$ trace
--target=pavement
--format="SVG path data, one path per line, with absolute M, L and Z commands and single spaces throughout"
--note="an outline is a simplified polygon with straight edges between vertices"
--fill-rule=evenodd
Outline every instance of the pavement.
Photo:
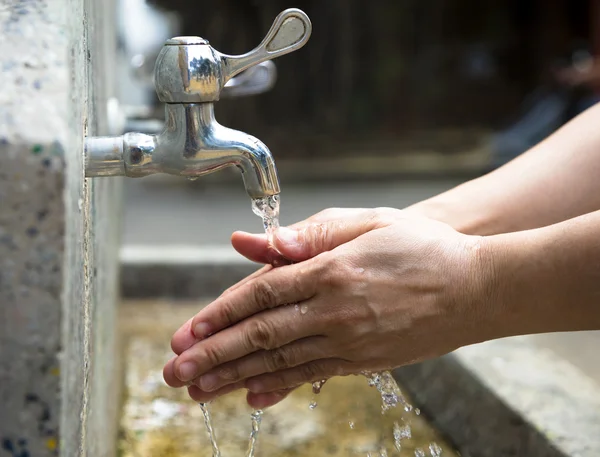
M 217 252 L 228 251 L 230 234 L 236 230 L 262 232 L 262 222 L 252 213 L 249 199 L 245 193 L 241 178 L 237 183 L 233 181 L 226 186 L 220 185 L 175 184 L 171 181 L 152 177 L 137 180 L 125 179 L 125 192 L 123 238 L 125 247 L 139 246 L 166 247 L 175 246 L 206 247 L 217 248 Z M 289 184 L 282 182 L 281 224 L 285 225 L 301 220 L 323 209 L 331 207 L 371 207 L 384 206 L 402 208 L 451 188 L 460 183 L 460 178 L 440 179 L 413 179 L 324 183 Z M 539 346 L 547 348 L 579 369 L 600 384 L 600 332 L 564 333 L 529 336 L 530 341 Z

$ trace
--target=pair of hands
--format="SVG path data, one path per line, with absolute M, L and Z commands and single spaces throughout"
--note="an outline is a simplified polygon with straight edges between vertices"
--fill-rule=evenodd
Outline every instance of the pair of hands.
M 278 229 L 273 246 L 283 256 L 298 263 L 277 268 L 268 265 L 229 289 L 182 326 L 174 335 L 171 344 L 176 356 L 164 366 L 164 379 L 172 387 L 186 387 L 194 401 L 205 402 L 240 388 L 248 389 L 247 402 L 254 408 L 264 408 L 281 401 L 296 386 L 336 376 L 387 370 L 447 353 L 463 345 L 483 340 L 487 329 L 485 307 L 479 306 L 486 291 L 485 238 L 462 235 L 445 224 L 393 209 L 329 209 L 289 228 Z M 236 232 L 231 239 L 236 250 L 253 261 L 270 264 L 279 256 L 269 245 L 265 236 Z

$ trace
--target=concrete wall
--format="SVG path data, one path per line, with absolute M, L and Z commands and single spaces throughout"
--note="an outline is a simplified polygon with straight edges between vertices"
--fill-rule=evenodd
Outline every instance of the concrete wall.
M 104 33 L 112 27 L 111 0 L 5 0 L 0 2 L 0 218 L 0 457 L 54 456 L 109 456 L 114 454 L 115 418 L 119 397 L 114 371 L 116 362 L 113 332 L 116 295 L 119 182 L 114 180 L 92 181 L 84 179 L 82 145 L 85 134 L 106 134 L 106 99 L 113 92 L 110 59 L 114 46 L 114 33 Z

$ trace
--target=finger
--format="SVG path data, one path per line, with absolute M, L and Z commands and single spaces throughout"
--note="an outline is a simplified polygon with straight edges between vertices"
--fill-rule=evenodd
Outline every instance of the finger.
M 171 340 L 171 348 L 175 354 L 179 355 L 199 341 L 199 340 L 192 331 L 191 327 L 193 318 L 191 318 L 175 332 Z M 225 291 L 223 292 L 222 296 L 235 290 L 246 283 L 259 276 L 269 271 L 273 267 L 267 265 L 247 277 Z
M 218 391 L 212 392 L 205 392 L 196 385 L 192 385 L 188 387 L 188 393 L 194 401 L 202 403 L 206 403 L 214 400 L 217 398 L 232 392 L 236 390 L 244 388 L 243 382 L 239 384 L 234 384 L 226 386 Z
M 233 246 L 236 251 L 250 260 L 259 263 L 272 264 L 280 261 L 282 255 L 269 244 L 266 234 L 252 234 L 238 231 L 233 234 L 231 240 Z M 287 228 L 297 231 L 304 230 L 308 225 L 320 224 L 328 222 L 340 221 L 346 219 L 354 219 L 364 216 L 365 212 L 369 212 L 373 210 L 341 208 L 331 208 L 320 212 L 304 220 L 291 225 Z M 297 257 L 293 258 L 294 261 L 302 261 L 311 257 L 301 252 Z M 335 248 L 335 245 L 329 249 Z
M 281 391 L 259 394 L 248 392 L 247 395 L 247 402 L 252 408 L 257 409 L 264 409 L 275 405 L 280 402 L 288 396 L 295 388 L 289 388 L 291 389 L 279 390 Z
M 201 376 L 195 383 L 203 390 L 209 392 L 217 390 L 224 386 L 266 373 L 284 370 L 316 360 L 328 358 L 333 355 L 333 349 L 328 343 L 328 338 L 321 336 L 317 336 L 295 341 L 273 350 L 263 351 L 258 351 L 244 357 L 219 366 Z
M 166 363 L 163 369 L 163 378 L 167 385 L 171 387 L 178 388 L 185 386 L 188 383 L 183 382 L 175 375 L 174 366 L 174 362 L 177 357 L 174 357 Z
M 301 261 L 312 258 L 321 253 L 332 250 L 341 245 L 353 240 L 363 234 L 377 227 L 379 223 L 374 210 L 365 209 L 363 210 L 356 210 L 344 217 L 337 219 L 327 219 L 323 216 L 314 219 L 299 227 L 289 228 L 282 227 L 274 232 L 273 242 L 274 248 L 285 257 L 294 261 Z
M 254 262 L 264 263 L 269 264 L 275 267 L 286 265 L 294 262 L 287 259 L 274 249 L 267 239 L 266 235 L 262 234 L 252 234 L 244 232 L 235 232 L 232 236 L 231 240 L 232 244 L 236 251 Z
M 220 331 L 208 338 L 199 342 L 181 354 L 174 362 L 174 371 L 177 378 L 184 382 L 190 381 L 224 364 L 241 358 L 258 351 L 278 348 L 298 340 L 322 334 L 326 331 L 325 323 L 314 314 L 309 313 L 302 315 L 292 306 L 285 306 L 264 312 L 246 319 L 232 327 Z M 285 356 L 294 357 L 290 352 L 284 352 Z M 308 357 L 307 353 L 301 356 Z
M 291 265 L 273 269 L 249 281 L 232 291 L 220 297 L 200 311 L 193 319 L 191 325 L 192 332 L 198 340 L 215 333 L 261 311 L 290 303 L 297 303 L 312 298 L 316 293 L 318 280 L 321 275 L 322 265 L 317 262 L 306 262 L 302 264 Z
M 245 232 L 237 231 L 232 234 L 231 241 L 232 245 L 237 252 L 252 261 L 265 264 L 271 264 L 270 260 L 273 252 L 273 250 L 269 245 L 266 234 L 252 234 Z
M 245 386 L 249 391 L 257 394 L 277 391 L 306 383 L 310 383 L 337 376 L 341 376 L 354 373 L 354 368 L 350 362 L 342 359 L 323 359 L 318 360 L 286 370 L 273 373 L 264 374 L 246 381 Z

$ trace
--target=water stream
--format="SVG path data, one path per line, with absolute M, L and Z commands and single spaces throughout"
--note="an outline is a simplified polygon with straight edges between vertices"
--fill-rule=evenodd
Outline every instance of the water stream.
M 213 457 L 221 457 L 220 451 L 216 440 L 216 436 L 213 428 L 211 415 L 208 403 L 199 403 L 203 414 L 205 424 L 211 445 L 212 447 Z

